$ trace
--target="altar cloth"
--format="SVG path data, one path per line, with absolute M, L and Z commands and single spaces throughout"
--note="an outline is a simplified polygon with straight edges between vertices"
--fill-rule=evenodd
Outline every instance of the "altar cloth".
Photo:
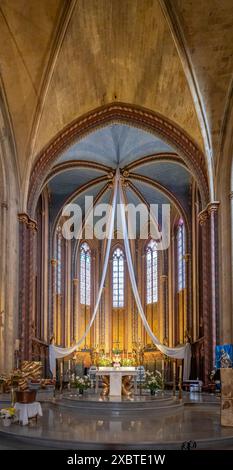
M 14 406 L 19 418 L 19 422 L 23 425 L 27 425 L 28 423 L 29 418 L 32 418 L 38 416 L 43 416 L 41 405 L 39 402 L 34 402 L 29 404 L 25 404 L 17 402 L 16 401 L 15 406 Z

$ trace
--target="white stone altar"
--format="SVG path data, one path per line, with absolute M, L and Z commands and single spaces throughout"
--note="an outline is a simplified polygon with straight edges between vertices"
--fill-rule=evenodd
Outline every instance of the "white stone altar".
M 96 373 L 96 394 L 98 390 L 98 377 L 101 376 L 108 376 L 109 374 L 110 380 L 110 385 L 109 396 L 115 396 L 119 397 L 121 396 L 122 386 L 122 377 L 127 376 L 134 376 L 134 393 L 136 393 L 137 383 L 136 379 L 137 375 L 137 372 L 135 367 L 118 367 L 120 368 L 112 367 L 99 367 Z

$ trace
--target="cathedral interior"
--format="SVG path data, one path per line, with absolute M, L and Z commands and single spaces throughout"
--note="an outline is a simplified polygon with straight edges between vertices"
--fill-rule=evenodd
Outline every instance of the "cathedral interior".
M 87 333 L 98 297 L 105 260 L 106 239 L 90 235 L 90 226 L 85 213 L 88 201 L 93 200 L 95 226 L 100 219 L 99 204 L 112 205 L 115 176 L 119 170 L 126 205 L 139 208 L 158 205 L 157 222 L 160 231 L 163 217 L 162 207 L 170 207 L 169 244 L 162 250 L 158 250 L 158 241 L 149 228 L 145 237 L 137 212 L 134 219 L 135 236 L 129 241 L 137 289 L 149 328 L 160 344 L 172 349 L 191 345 L 190 380 L 200 380 L 207 394 L 215 388 L 210 374 L 216 368 L 217 348 L 223 345 L 233 346 L 233 164 L 233 4 L 232 0 L 83 0 L 0 0 L 0 378 L 8 377 L 26 363 L 40 363 L 42 378 L 50 380 L 49 349 L 52 344 L 60 348 L 71 348 L 84 337 L 74 353 L 57 362 L 57 382 L 60 387 L 60 375 L 77 369 L 86 371 L 103 358 L 110 361 L 115 354 L 149 370 L 164 373 L 164 360 L 168 388 L 172 389 L 174 369 L 177 376 L 183 360 L 177 359 L 176 365 L 157 348 L 144 325 L 132 287 L 122 230 L 115 221 L 107 270 L 96 316 Z M 63 225 L 68 222 L 67 205 L 76 205 L 81 209 L 80 236 L 67 239 L 63 236 Z M 232 365 L 223 353 L 221 367 L 232 369 Z M 89 424 L 84 418 L 81 435 Z M 193 419 L 198 429 L 198 410 Z M 169 426 L 163 416 L 160 426 Z M 166 430 L 164 439 L 172 439 Z M 211 436 L 215 425 L 207 431 Z

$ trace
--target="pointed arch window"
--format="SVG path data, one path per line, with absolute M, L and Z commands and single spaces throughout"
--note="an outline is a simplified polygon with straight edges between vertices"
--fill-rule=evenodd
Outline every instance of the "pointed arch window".
M 158 300 L 158 255 L 157 250 L 156 243 L 154 240 L 150 240 L 148 244 L 147 243 L 146 256 L 146 267 L 147 275 L 146 280 L 147 284 L 146 287 L 147 296 L 146 301 L 147 299 L 147 304 L 151 304 L 157 302 Z
M 81 244 L 80 251 L 80 302 L 81 304 L 90 306 L 90 295 L 91 273 L 91 252 L 88 243 L 84 242 Z
M 113 274 L 112 272 L 113 278 L 112 280 L 113 284 L 113 307 L 115 308 L 124 307 L 124 255 L 123 251 L 119 248 L 117 248 L 113 253 Z
M 186 278 L 185 254 L 185 229 L 184 224 L 182 219 L 180 219 L 179 222 L 177 230 L 177 284 L 178 292 L 185 288 L 186 286 L 185 278 Z

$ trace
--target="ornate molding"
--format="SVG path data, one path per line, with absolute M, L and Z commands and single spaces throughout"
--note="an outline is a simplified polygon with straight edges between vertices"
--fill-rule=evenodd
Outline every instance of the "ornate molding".
M 219 206 L 220 206 L 220 202 L 219 201 L 215 201 L 207 204 L 206 208 L 198 214 L 198 218 L 200 225 L 203 225 L 210 215 L 211 213 L 215 213 L 218 212 Z
M 50 262 L 53 267 L 56 267 L 58 263 L 59 262 L 55 259 L 51 259 Z
M 198 214 L 198 218 L 200 225 L 204 225 L 204 224 L 207 220 L 209 215 L 207 209 L 206 209 L 202 211 Z
M 207 210 L 210 215 L 213 212 L 217 212 L 219 208 L 220 204 L 220 202 L 219 201 L 215 201 L 210 203 L 207 205 Z
M 38 198 L 47 176 L 58 156 L 75 142 L 97 129 L 105 126 L 111 123 L 118 122 L 140 128 L 157 135 L 177 149 L 180 156 L 198 182 L 202 199 L 202 204 L 206 205 L 209 200 L 209 195 L 207 171 L 204 155 L 199 148 L 185 132 L 172 122 L 158 114 L 141 107 L 129 105 L 122 103 L 113 103 L 97 109 L 79 118 L 60 132 L 47 147 L 42 150 L 35 163 L 31 174 L 28 199 L 28 210 L 30 214 L 34 214 Z
M 33 231 L 37 231 L 37 222 L 29 217 L 28 214 L 24 213 L 19 213 L 18 215 L 18 219 L 20 223 L 25 224 L 27 227 L 28 228 Z

